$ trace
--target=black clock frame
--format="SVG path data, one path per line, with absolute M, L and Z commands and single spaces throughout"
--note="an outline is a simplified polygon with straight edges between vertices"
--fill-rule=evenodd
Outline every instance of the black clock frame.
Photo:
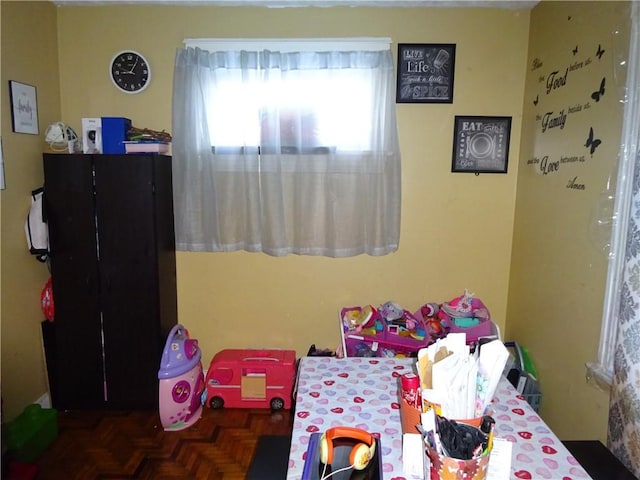
M 149 63 L 143 55 L 133 50 L 126 50 L 117 53 L 111 60 L 109 68 L 109 74 L 113 83 L 120 91 L 131 94 L 140 93 L 148 87 L 151 79 L 151 71 Z

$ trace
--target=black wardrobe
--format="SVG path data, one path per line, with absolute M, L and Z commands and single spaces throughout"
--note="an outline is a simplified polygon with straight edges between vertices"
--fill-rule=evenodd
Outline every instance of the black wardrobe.
M 160 155 L 118 155 L 44 154 L 45 213 L 49 228 L 51 269 L 55 319 L 48 325 L 44 343 L 53 406 L 58 409 L 117 408 L 158 408 L 158 371 L 166 337 L 177 319 L 175 248 L 171 172 L 171 157 Z

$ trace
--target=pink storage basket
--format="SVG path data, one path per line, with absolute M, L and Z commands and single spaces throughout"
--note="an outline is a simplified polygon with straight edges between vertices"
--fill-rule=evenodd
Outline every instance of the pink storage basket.
M 410 315 L 424 332 L 424 337 L 421 339 L 408 336 L 402 336 L 393 332 L 383 320 L 377 320 L 382 323 L 377 328 L 373 327 L 357 331 L 351 330 L 344 324 L 343 319 L 347 312 L 361 307 L 346 307 L 340 311 L 340 327 L 342 335 L 342 349 L 345 357 L 403 357 L 415 355 L 418 350 L 430 344 L 432 340 L 422 320 L 405 311 L 405 315 Z

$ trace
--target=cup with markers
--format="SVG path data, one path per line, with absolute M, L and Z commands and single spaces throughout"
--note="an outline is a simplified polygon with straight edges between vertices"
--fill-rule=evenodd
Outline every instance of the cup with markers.
M 494 420 L 492 416 L 491 402 L 509 355 L 507 349 L 499 339 L 478 344 L 473 351 L 467 343 L 465 334 L 450 334 L 418 352 L 417 370 L 420 381 L 421 414 L 419 424 L 414 427 L 421 433 L 428 462 L 428 479 L 433 480 L 485 480 L 493 444 Z

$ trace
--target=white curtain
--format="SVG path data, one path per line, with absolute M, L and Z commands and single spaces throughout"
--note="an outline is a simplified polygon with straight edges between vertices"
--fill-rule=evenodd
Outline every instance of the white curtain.
M 216 252 L 242 250 L 280 256 L 290 253 L 342 257 L 361 254 L 384 255 L 397 250 L 400 230 L 400 157 L 396 123 L 394 67 L 390 51 L 275 52 L 271 51 L 209 51 L 188 47 L 177 51 L 175 62 L 173 105 L 174 202 L 176 226 L 176 243 L 179 250 Z M 363 114 L 368 120 L 363 126 Z
M 619 189 L 626 184 L 632 188 L 625 188 L 625 194 L 618 194 L 620 198 L 620 205 L 616 210 L 626 232 L 619 252 L 621 263 L 621 285 L 618 293 L 619 299 L 617 314 L 617 339 L 615 343 L 613 375 L 611 391 L 608 432 L 608 446 L 613 452 L 636 476 L 640 477 L 640 5 L 634 2 L 632 9 L 632 23 L 630 41 L 627 86 L 627 102 L 625 106 L 623 141 L 623 152 L 619 177 Z

